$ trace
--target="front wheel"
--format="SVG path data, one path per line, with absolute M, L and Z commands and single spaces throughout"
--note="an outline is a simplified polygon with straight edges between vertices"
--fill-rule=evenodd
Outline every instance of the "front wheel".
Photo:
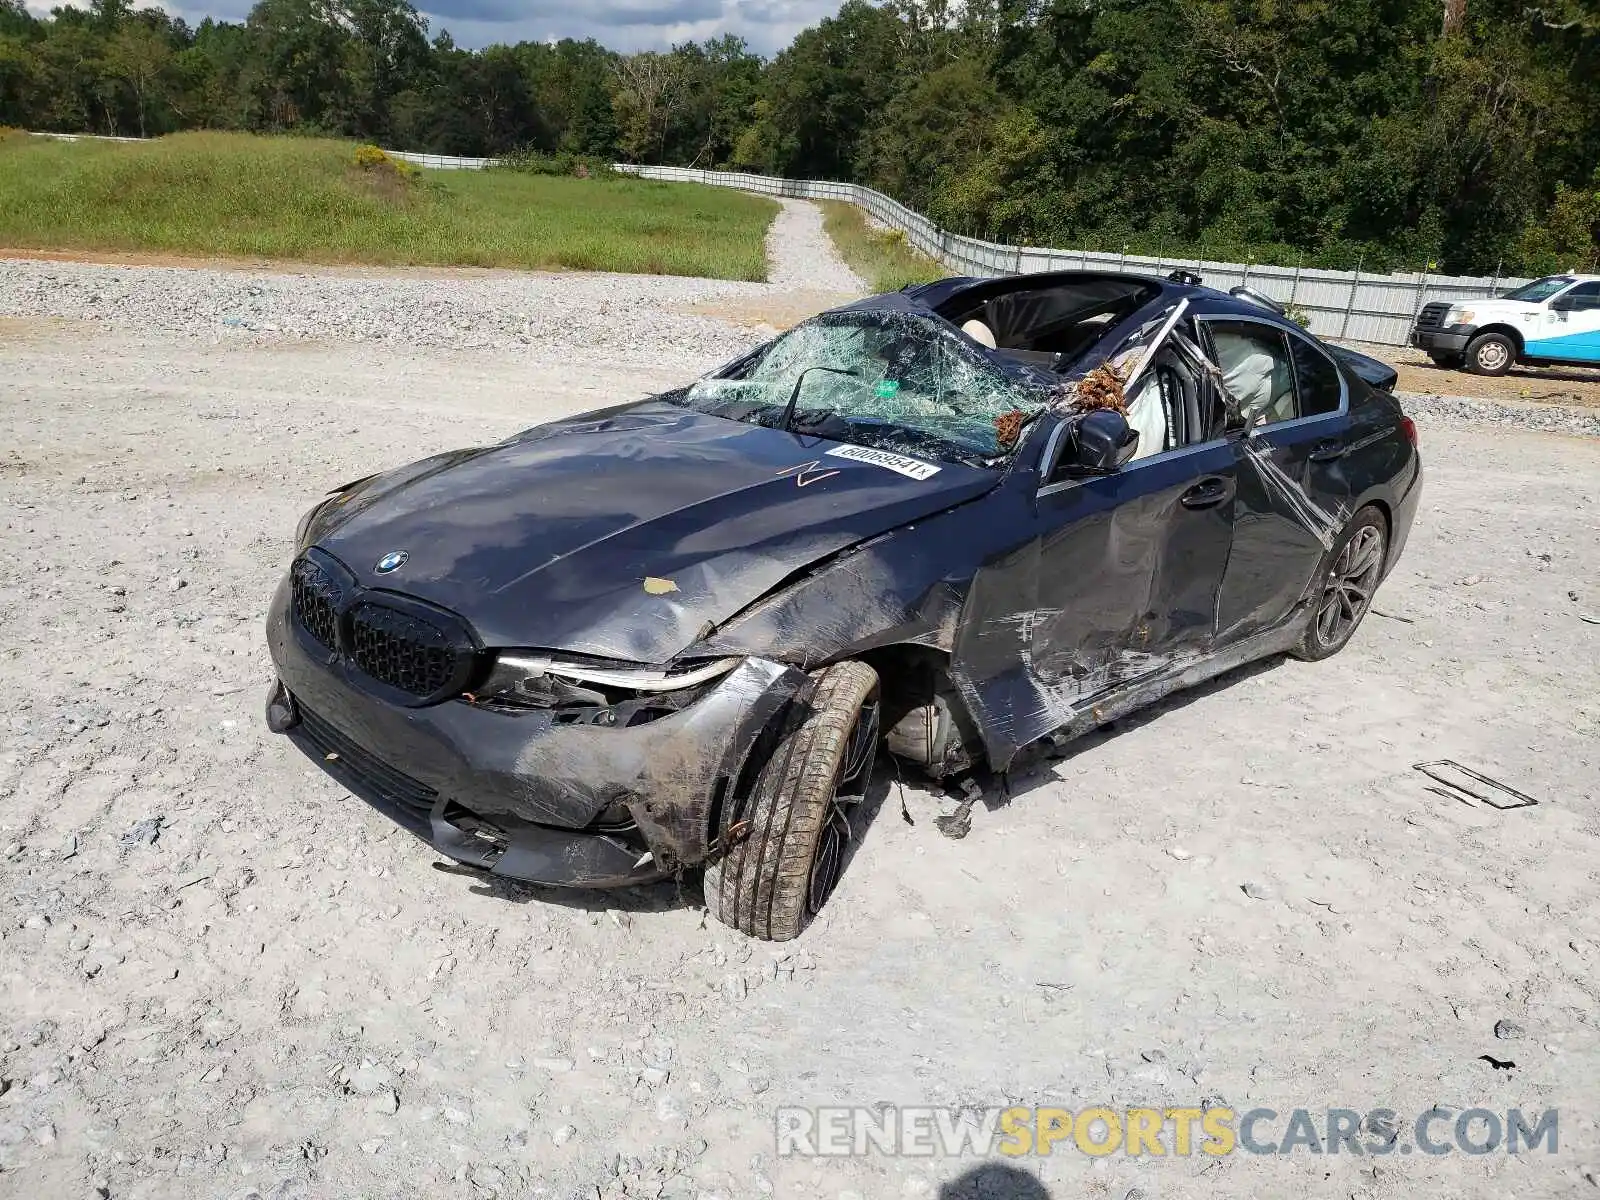
M 1516 360 L 1516 347 L 1510 338 L 1500 333 L 1485 333 L 1472 340 L 1469 344 L 1466 353 L 1467 368 L 1473 373 L 1490 376 L 1505 375 Z
M 707 911 L 720 922 L 761 940 L 782 941 L 796 937 L 811 921 L 835 889 L 853 833 L 851 818 L 866 794 L 880 738 L 880 693 L 877 673 L 865 663 L 845 661 L 818 672 L 810 704 L 799 707 L 759 772 L 746 805 L 717 834 L 725 849 L 705 870 L 704 889 Z
M 1346 645 L 1369 610 L 1377 586 L 1380 582 L 1386 557 L 1386 524 L 1380 510 L 1368 505 L 1357 512 L 1329 554 L 1308 625 L 1292 653 L 1298 658 L 1315 662 L 1332 656 Z

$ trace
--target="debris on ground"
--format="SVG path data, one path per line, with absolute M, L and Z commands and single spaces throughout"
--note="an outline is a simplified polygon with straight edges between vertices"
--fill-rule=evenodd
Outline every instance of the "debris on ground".
M 141 820 L 124 832 L 120 839 L 122 846 L 151 845 L 156 842 L 165 823 L 165 817 L 158 815 Z
M 965 796 L 954 812 L 936 817 L 934 823 L 937 830 L 946 837 L 956 840 L 965 838 L 971 830 L 971 813 L 973 808 L 982 798 L 982 788 L 969 776 L 961 781 Z
M 1412 768 L 1441 786 L 1429 786 L 1427 790 L 1443 797 L 1458 800 L 1470 806 L 1475 801 L 1486 807 L 1502 811 L 1537 806 L 1539 802 L 1532 797 L 1484 774 L 1449 758 L 1414 764 Z
M 1415 624 L 1415 619 L 1413 618 L 1381 610 L 1375 607 L 1369 609 L 1369 612 L 1374 616 L 1407 624 Z

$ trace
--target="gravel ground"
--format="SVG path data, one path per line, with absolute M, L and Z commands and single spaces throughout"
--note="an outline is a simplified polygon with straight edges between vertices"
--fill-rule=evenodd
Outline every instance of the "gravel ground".
M 1073 1152 L 1022 1161 L 1043 1189 L 982 1192 L 1003 1197 L 1540 1198 L 1591 1194 L 1600 1162 L 1600 872 L 1600 442 L 1418 408 L 1429 481 L 1411 546 L 1352 645 L 1329 663 L 1257 665 L 1091 738 L 1026 777 L 958 843 L 939 837 L 931 820 L 948 802 L 927 790 L 879 779 L 880 814 L 824 916 L 800 943 L 763 947 L 704 921 L 693 884 L 608 895 L 480 885 L 430 870 L 434 854 L 336 787 L 263 726 L 262 610 L 290 554 L 294 518 L 332 482 L 672 384 L 748 343 L 750 331 L 677 308 L 745 285 L 584 277 L 273 276 L 0 265 L 0 366 L 8 383 L 0 417 L 0 672 L 9 697 L 0 728 L 0 1198 L 319 1200 L 324 1197 L 878 1198 L 980 1194 L 951 1182 L 972 1163 L 926 1159 L 776 1160 L 772 1110 L 783 1104 L 1232 1104 L 1235 1108 L 1562 1108 L 1558 1155 L 1095 1158 Z M 1458 759 L 1535 796 L 1538 806 L 1504 813 L 1429 794 L 1412 763 Z M 279 331 L 216 324 L 216 315 L 253 298 Z M 493 355 L 439 346 L 446 326 L 496 340 Z M 503 306 L 539 328 L 527 343 L 494 316 Z
M 1400 396 L 1408 412 L 1417 417 L 1436 418 L 1456 424 L 1486 426 L 1511 427 L 1600 439 L 1600 409 L 1581 408 L 1559 405 L 1510 403 L 1488 399 L 1401 392 Z
M 480 351 L 525 350 L 537 358 L 566 362 L 575 351 L 683 369 L 728 358 L 749 344 L 750 333 L 694 310 L 778 300 L 796 291 L 836 299 L 866 293 L 860 280 L 843 264 L 825 233 L 816 206 L 785 199 L 767 239 L 774 282 L 765 285 L 671 277 L 360 268 L 308 268 L 288 273 L 279 270 L 222 270 L 0 259 L 0 316 L 60 318 L 88 322 L 100 332 L 162 330 L 216 340 L 240 334 L 268 335 L 276 341 L 318 339 L 436 349 Z
M 264 335 L 275 343 L 322 339 L 433 350 L 526 351 L 562 360 L 579 347 L 605 357 L 659 358 L 677 365 L 730 356 L 747 340 L 720 321 L 681 316 L 675 307 L 757 297 L 771 290 L 763 285 L 680 278 L 471 272 L 416 272 L 308 268 L 298 273 L 117 266 L 54 262 L 0 261 L 0 315 L 85 321 L 98 332 L 163 331 L 213 340 Z
M 866 295 L 869 289 L 863 280 L 843 261 L 824 229 L 821 209 L 813 203 L 789 199 L 779 199 L 782 209 L 769 232 L 768 251 L 772 266 L 768 281 L 775 287 L 790 291 L 821 291 L 845 294 Z
M 1424 395 L 1465 396 L 1517 404 L 1536 403 L 1600 409 L 1600 369 L 1557 367 L 1515 367 L 1502 377 L 1478 376 L 1460 369 L 1442 368 L 1433 363 L 1423 351 L 1410 347 L 1379 346 L 1352 342 L 1353 348 L 1392 363 L 1399 372 L 1398 390 Z

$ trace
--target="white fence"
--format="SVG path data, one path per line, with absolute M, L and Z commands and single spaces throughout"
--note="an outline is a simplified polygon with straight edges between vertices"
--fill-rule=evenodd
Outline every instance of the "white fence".
M 122 137 L 106 135 L 74 134 L 47 132 L 30 133 L 30 136 L 43 137 L 61 141 L 74 142 L 81 140 L 92 140 L 125 143 L 133 143 L 147 140 L 135 137 Z
M 479 158 L 448 156 L 425 153 L 385 150 L 390 157 L 405 161 L 417 166 L 433 169 L 444 170 L 466 169 L 471 170 L 483 169 L 493 164 L 496 160 L 492 158 Z
M 932 221 L 880 193 L 858 185 L 683 168 L 618 164 L 617 170 L 650 179 L 699 183 L 791 198 L 841 200 L 857 205 L 883 226 L 901 231 L 910 246 L 958 275 L 993 276 L 1073 269 L 1164 274 L 1181 267 L 1201 275 L 1207 285 L 1224 290 L 1243 283 L 1282 302 L 1293 304 L 1309 316 L 1312 331 L 1327 338 L 1403 346 L 1418 311 L 1430 300 L 1480 300 L 1527 281 L 1522 279 L 1441 276 L 1413 273 L 1374 274 L 1098 252 L 1012 246 L 980 240 L 939 229 Z M 496 160 L 388 150 L 392 156 L 431 169 L 484 169 Z M 44 135 L 74 139 L 81 135 Z
M 1438 276 L 1424 273 L 1375 274 L 1207 261 L 1175 257 L 1153 257 L 1082 250 L 1063 250 L 1003 245 L 951 233 L 879 192 L 857 185 L 680 168 L 619 166 L 619 170 L 653 179 L 711 184 L 782 197 L 843 200 L 859 206 L 881 225 L 902 231 L 909 245 L 957 274 L 978 276 L 1007 275 L 1056 270 L 1097 270 L 1165 274 L 1180 267 L 1201 275 L 1207 285 L 1224 290 L 1242 284 L 1301 309 L 1310 317 L 1312 331 L 1328 338 L 1403 346 L 1417 313 L 1427 301 L 1483 299 L 1527 281 L 1519 279 Z

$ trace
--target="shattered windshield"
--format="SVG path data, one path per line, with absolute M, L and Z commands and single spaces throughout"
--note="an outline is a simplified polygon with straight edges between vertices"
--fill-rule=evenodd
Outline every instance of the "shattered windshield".
M 919 314 L 884 310 L 857 310 L 822 315 L 786 333 L 732 369 L 693 384 L 678 402 L 699 412 L 775 427 L 790 429 L 842 441 L 902 452 L 970 459 L 992 459 L 1012 452 L 1024 425 L 1050 403 L 1050 388 L 1012 377 L 974 351 L 940 320 Z

